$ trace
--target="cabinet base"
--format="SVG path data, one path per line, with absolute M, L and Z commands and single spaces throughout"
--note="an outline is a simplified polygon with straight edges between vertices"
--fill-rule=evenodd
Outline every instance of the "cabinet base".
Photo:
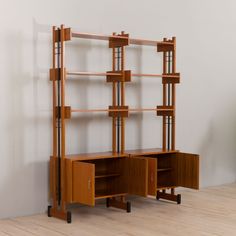
M 48 206 L 48 217 L 54 217 L 67 221 L 67 223 L 71 223 L 72 222 L 72 218 L 71 213 L 70 211 L 64 211 L 66 212 L 52 208 L 52 206 Z
M 170 193 L 163 192 L 157 191 L 156 199 L 159 200 L 159 199 L 163 199 L 176 202 L 177 204 L 181 204 L 181 194 L 177 194 L 177 195 Z
M 125 202 L 121 199 L 122 200 L 118 200 L 114 198 L 107 198 L 106 201 L 106 206 L 109 207 L 113 207 L 125 210 L 128 212 L 126 213 L 130 213 L 131 211 L 131 203 L 129 201 Z

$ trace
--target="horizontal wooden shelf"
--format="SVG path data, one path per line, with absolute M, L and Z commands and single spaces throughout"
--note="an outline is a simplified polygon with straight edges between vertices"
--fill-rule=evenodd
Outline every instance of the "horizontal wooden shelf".
M 109 76 L 107 75 L 114 76 L 118 76 L 122 74 L 118 73 L 112 73 L 108 72 L 110 73 L 104 72 L 79 72 L 73 71 L 75 72 L 66 72 L 67 75 L 80 76 Z
M 156 172 L 163 172 L 172 170 L 172 168 L 161 168 L 156 170 L 158 171 Z
M 96 193 L 95 194 L 95 199 L 101 199 L 115 197 L 124 196 L 128 194 L 126 193 L 111 193 L 103 191 L 100 192 L 100 191 Z
M 178 187 L 176 186 L 157 186 L 157 190 L 162 190 L 174 188 Z
M 86 33 L 76 32 L 72 32 L 72 37 L 79 38 L 88 39 L 103 40 L 108 41 L 108 40 L 113 38 L 114 39 L 127 39 L 127 36 L 109 35 L 92 34 Z M 158 43 L 161 43 L 167 45 L 173 45 L 173 42 L 165 42 L 161 41 L 149 40 L 143 39 L 129 38 L 129 44 L 138 45 L 153 46 L 157 46 Z
M 122 112 L 126 111 L 131 112 L 139 112 L 156 111 L 174 111 L 174 109 L 170 108 L 162 108 L 164 109 L 160 108 L 131 108 L 127 109 L 71 109 L 71 112 L 74 113 L 76 112 L 81 113 L 99 112 Z
M 92 72 L 74 71 L 67 71 L 66 73 L 67 75 L 76 76 L 119 76 L 123 75 L 121 73 L 109 72 Z M 149 77 L 166 78 L 179 78 L 179 75 L 165 74 L 157 74 L 139 73 L 133 73 L 132 72 L 131 77 Z
M 120 173 L 106 173 L 102 172 L 104 173 L 100 172 L 102 173 L 96 173 L 95 178 L 96 179 L 98 179 L 107 178 L 120 176 Z

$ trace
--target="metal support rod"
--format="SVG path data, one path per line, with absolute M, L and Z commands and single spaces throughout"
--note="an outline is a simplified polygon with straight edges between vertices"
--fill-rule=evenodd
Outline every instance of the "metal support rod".
M 170 123 L 170 116 L 168 116 L 167 133 L 167 145 L 169 151 L 170 149 L 170 128 L 171 130 Z M 168 97 L 167 102 L 168 106 L 170 106 L 171 94 L 170 83 L 168 83 L 167 88 L 168 92 L 166 93 L 168 93 Z M 169 50 L 168 55 L 168 60 L 167 64 L 168 66 L 167 70 L 168 68 L 168 73 L 171 73 L 171 64 L 170 60 L 171 56 L 171 52 Z
M 174 150 L 175 150 L 175 107 L 176 103 L 175 101 L 176 97 L 175 84 L 172 84 L 172 105 L 174 110 L 172 118 L 172 122 L 171 126 L 172 130 L 171 149 Z M 174 49 L 172 53 L 172 73 L 175 73 L 176 71 L 176 38 L 174 37 L 172 38 L 174 45 Z
M 117 151 L 119 154 L 120 150 L 120 118 L 118 115 L 117 120 Z M 117 50 L 117 58 L 116 62 L 117 62 L 116 64 L 117 68 L 116 68 L 119 72 L 120 68 L 120 47 L 118 47 Z M 117 85 L 117 106 L 120 106 L 120 83 L 118 80 Z
M 116 145 L 117 139 L 116 135 L 117 131 L 116 124 L 116 117 L 113 117 L 112 120 L 112 152 L 115 153 L 116 153 L 117 148 Z M 117 101 L 116 100 L 116 90 L 117 90 L 116 86 L 116 82 L 113 82 L 112 100 L 112 105 L 115 106 L 116 106 Z M 112 71 L 115 71 L 116 70 L 116 66 L 115 61 L 116 60 L 115 51 L 117 49 L 113 48 L 112 49 Z M 115 35 L 115 33 L 112 34 Z
M 163 116 L 163 121 L 161 122 L 163 122 L 162 126 L 163 134 L 162 146 L 163 150 L 166 150 L 166 116 Z M 167 70 L 166 65 L 166 52 L 163 52 L 163 72 L 165 75 Z M 163 86 L 163 106 L 166 106 L 166 83 L 164 83 Z M 164 42 L 168 39 L 164 38 L 163 40 Z
M 57 129 L 58 149 L 57 153 L 58 161 L 57 177 L 58 183 L 58 197 L 57 195 L 58 200 L 58 204 L 60 207 L 61 201 L 61 159 L 61 121 L 60 112 L 59 112 L 57 120 Z M 60 82 L 61 82 L 60 73 L 58 73 L 57 88 L 57 106 L 60 107 L 61 105 L 60 100 L 61 102 L 61 98 L 60 87 L 61 87 Z M 57 50 L 57 68 L 60 68 L 60 30 L 58 27 L 58 35 Z

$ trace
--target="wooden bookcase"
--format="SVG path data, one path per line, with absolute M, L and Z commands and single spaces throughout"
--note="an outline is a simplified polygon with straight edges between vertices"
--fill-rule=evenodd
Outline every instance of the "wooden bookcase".
M 50 191 L 53 205 L 48 207 L 48 216 L 53 216 L 71 222 L 71 212 L 67 210 L 69 204 L 78 203 L 94 206 L 97 199 L 106 199 L 106 206 L 119 208 L 131 212 L 131 203 L 125 201 L 125 195 L 130 194 L 146 197 L 155 195 L 157 200 L 164 199 L 181 203 L 181 194 L 175 194 L 175 187 L 182 187 L 199 189 L 199 155 L 183 153 L 175 149 L 175 93 L 176 86 L 180 81 L 180 74 L 176 72 L 176 41 L 175 37 L 169 40 L 165 38 L 161 41 L 146 40 L 130 38 L 128 34 L 121 32 L 121 34 L 113 34 L 109 36 L 74 32 L 69 28 L 65 28 L 62 24 L 61 27 L 52 27 L 53 45 L 52 49 L 53 61 L 50 71 L 50 78 L 52 82 L 53 104 L 53 153 L 50 159 Z M 73 155 L 65 153 L 66 147 L 65 133 L 67 120 L 73 118 L 73 113 L 106 113 L 111 118 L 112 126 L 112 144 L 111 151 L 105 152 L 78 154 Z M 103 72 L 80 72 L 70 71 L 65 68 L 65 43 L 73 38 L 82 38 L 90 40 L 106 40 L 112 53 L 112 66 L 111 71 Z M 72 76 L 102 76 L 106 78 L 106 82 L 112 84 L 112 98 L 111 105 L 104 109 L 73 109 L 65 102 L 65 82 Z M 132 112 L 153 112 L 162 117 L 162 148 L 134 150 L 125 150 L 125 121 Z M 154 77 L 162 79 L 163 95 L 163 104 L 152 108 L 130 108 L 125 102 L 125 84 L 132 81 L 132 77 Z M 159 52 L 163 54 L 163 74 L 138 74 L 125 69 L 125 48 L 132 44 L 149 46 L 153 47 Z

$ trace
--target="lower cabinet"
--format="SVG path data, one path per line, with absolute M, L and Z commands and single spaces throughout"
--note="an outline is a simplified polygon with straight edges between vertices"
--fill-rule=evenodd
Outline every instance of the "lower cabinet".
M 147 196 L 148 190 L 148 159 L 140 157 L 134 158 L 114 158 L 102 159 L 83 161 L 72 161 L 72 169 L 71 184 L 69 183 L 72 189 L 72 197 L 71 202 L 81 203 L 86 205 L 95 206 L 95 199 L 108 198 L 122 196 L 128 194 L 132 194 L 142 196 Z
M 94 207 L 96 199 L 109 198 L 121 196 L 128 194 L 142 196 L 146 197 L 148 195 L 156 196 L 161 190 L 165 192 L 166 189 L 173 189 L 177 187 L 183 187 L 195 189 L 199 189 L 199 155 L 186 153 L 177 152 L 175 153 L 165 153 L 140 156 L 121 157 L 100 159 L 78 160 L 66 159 L 65 165 L 66 169 L 65 176 L 65 182 L 66 194 L 65 198 L 67 203 L 81 203 Z M 55 166 L 53 159 L 51 159 L 50 166 Z
M 199 189 L 199 155 L 194 154 L 184 153 L 179 152 L 175 153 L 162 154 L 158 155 L 146 156 L 148 160 L 148 195 L 156 195 L 157 191 L 172 188 L 179 187 L 183 187 L 195 189 Z

